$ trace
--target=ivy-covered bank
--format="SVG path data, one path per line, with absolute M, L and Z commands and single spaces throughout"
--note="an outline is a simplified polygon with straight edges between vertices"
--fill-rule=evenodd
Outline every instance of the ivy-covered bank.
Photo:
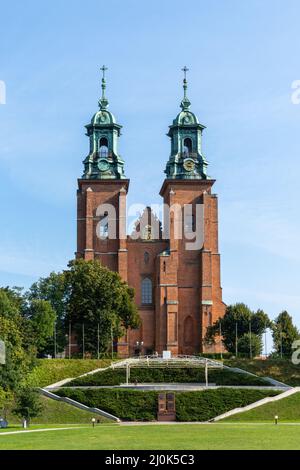
M 205 383 L 205 373 L 203 368 L 182 368 L 178 369 L 170 368 L 132 368 L 130 371 L 130 382 L 145 383 Z M 229 385 L 262 386 L 268 386 L 271 384 L 262 378 L 235 372 L 228 369 L 216 369 L 214 370 L 209 370 L 208 376 L 209 378 L 209 383 L 221 386 Z M 126 382 L 126 371 L 122 369 L 109 369 L 105 371 L 100 372 L 84 377 L 76 379 L 66 385 L 69 386 L 99 386 L 103 385 L 108 386 L 118 385 Z
M 81 389 L 63 388 L 54 393 L 61 396 L 65 396 L 92 407 L 97 407 L 118 417 L 123 420 L 130 421 L 149 421 L 156 420 L 157 414 L 158 392 L 146 392 L 129 390 L 103 389 Z M 276 396 L 278 392 L 271 390 L 231 389 L 215 389 L 198 392 L 176 392 L 176 416 L 178 421 L 206 421 L 211 419 L 236 407 L 243 407 L 268 396 Z

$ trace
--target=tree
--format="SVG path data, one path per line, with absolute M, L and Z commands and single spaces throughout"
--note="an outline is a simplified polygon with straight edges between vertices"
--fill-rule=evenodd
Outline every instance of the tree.
M 56 348 L 57 352 L 62 352 L 67 344 L 66 335 L 67 331 L 65 326 L 66 322 L 67 298 L 67 288 L 65 274 L 60 272 L 58 273 L 52 272 L 48 277 L 40 278 L 38 282 L 34 283 L 26 294 L 28 301 L 37 300 L 44 300 L 49 302 L 56 314 L 55 333 L 56 331 Z M 49 354 L 53 354 L 55 349 L 54 342 L 54 337 L 49 338 L 43 352 Z
M 285 356 L 291 356 L 293 351 L 292 345 L 295 340 L 299 339 L 300 335 L 297 327 L 293 324 L 293 320 L 287 311 L 282 311 L 275 320 L 272 327 L 272 332 L 273 340 L 276 352 Z
M 259 356 L 262 352 L 263 346 L 262 337 L 258 335 L 251 333 L 247 333 L 238 339 L 238 352 L 244 355 L 248 355 L 254 357 Z
M 206 337 L 206 341 L 210 343 L 215 342 L 215 337 L 220 335 L 220 329 L 221 329 L 224 346 L 228 352 L 235 353 L 236 351 L 236 340 L 251 332 L 251 334 L 261 337 L 266 328 L 270 327 L 270 321 L 266 313 L 261 310 L 257 310 L 257 312 L 251 311 L 249 307 L 243 303 L 236 303 L 238 304 L 228 306 L 224 317 L 217 320 L 214 325 L 208 328 Z
M 6 364 L 0 366 L 0 386 L 6 391 L 13 391 L 17 390 L 25 376 L 33 365 L 34 355 L 34 348 L 27 338 L 27 321 L 22 316 L 19 310 L 21 303 L 12 297 L 6 289 L 0 289 L 0 339 L 5 342 L 6 352 Z
M 92 353 L 97 352 L 97 338 L 98 324 L 100 329 L 100 341 L 99 348 L 101 352 L 108 352 L 111 342 L 111 335 L 117 338 L 121 337 L 128 328 L 137 328 L 140 323 L 137 309 L 134 303 L 134 292 L 121 278 L 118 273 L 112 271 L 102 266 L 98 260 L 91 261 L 78 260 L 70 262 L 68 271 L 65 271 L 66 282 L 68 291 L 68 302 L 67 306 L 68 318 L 76 332 L 79 342 L 82 343 L 82 326 L 84 323 L 85 333 L 85 350 Z
M 0 389 L 0 417 L 7 419 L 6 418 L 8 406 L 9 406 L 12 404 L 13 400 L 13 394 L 10 392 L 6 390 L 4 390 L 1 386 Z
M 28 331 L 31 331 L 32 335 L 31 341 L 35 346 L 39 354 L 43 353 L 48 342 L 49 338 L 53 338 L 54 327 L 56 319 L 56 314 L 49 302 L 44 300 L 33 299 L 26 307 L 25 312 L 24 312 L 27 319 L 30 321 L 28 325 Z
M 39 416 L 42 410 L 42 406 L 40 397 L 37 391 L 31 388 L 23 388 L 17 393 L 16 400 L 16 407 L 13 409 L 13 413 L 21 418 L 25 418 L 29 425 L 31 419 L 35 417 Z

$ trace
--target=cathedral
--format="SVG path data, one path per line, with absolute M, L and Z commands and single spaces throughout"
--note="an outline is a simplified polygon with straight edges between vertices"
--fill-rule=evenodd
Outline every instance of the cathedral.
M 106 95 L 105 69 L 103 65 L 102 96 L 99 102 L 99 109 L 86 127 L 90 147 L 88 155 L 85 159 L 83 176 L 78 180 L 77 203 L 77 258 L 88 260 L 96 259 L 112 270 L 116 271 L 135 291 L 135 300 L 142 321 L 139 329 L 127 331 L 126 335 L 118 341 L 115 348 L 120 358 L 138 354 L 147 355 L 169 351 L 174 355 L 191 355 L 204 352 L 219 352 L 221 343 L 213 345 L 205 343 L 206 328 L 224 315 L 226 306 L 222 300 L 222 292 L 220 276 L 220 257 L 218 245 L 218 198 L 212 191 L 215 180 L 207 175 L 207 162 L 202 152 L 202 137 L 205 128 L 191 110 L 191 104 L 187 95 L 187 67 L 184 68 L 183 97 L 180 106 L 180 111 L 169 127 L 170 151 L 160 192 L 164 209 L 163 225 L 148 206 L 136 221 L 134 233 L 127 235 L 126 224 L 126 201 L 130 181 L 125 175 L 125 163 L 119 154 L 118 149 L 121 127 L 108 109 L 109 104 Z M 198 223 L 197 218 L 203 219 Z M 198 243 L 194 242 L 199 237 Z

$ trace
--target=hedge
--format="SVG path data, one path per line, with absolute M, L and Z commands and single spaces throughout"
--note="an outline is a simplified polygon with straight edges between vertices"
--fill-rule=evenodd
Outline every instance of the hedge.
M 148 392 L 128 390 L 104 389 L 81 389 L 63 388 L 55 392 L 57 395 L 69 397 L 88 406 L 99 408 L 116 416 L 123 420 L 130 421 L 151 421 L 157 419 L 158 397 L 159 392 Z M 206 421 L 215 417 L 234 408 L 245 406 L 268 396 L 276 396 L 278 392 L 271 390 L 231 389 L 221 389 L 191 392 L 176 392 L 176 417 L 178 421 Z
M 64 379 L 69 378 L 76 377 L 83 374 L 102 367 L 106 367 L 111 364 L 111 360 L 107 359 L 102 360 L 78 359 L 39 359 L 35 367 L 26 379 L 26 385 L 33 387 L 42 387 L 56 383 Z
M 205 373 L 203 368 L 182 368 L 178 369 L 170 368 L 132 368 L 130 371 L 130 382 L 145 383 L 205 383 Z M 220 386 L 227 385 L 270 386 L 271 384 L 262 378 L 254 377 L 250 375 L 239 373 L 226 369 L 213 369 L 208 371 L 209 382 Z M 118 385 L 126 382 L 126 371 L 123 369 L 108 369 L 108 370 L 90 375 L 86 377 L 76 379 L 66 385 L 68 386 L 109 386 Z

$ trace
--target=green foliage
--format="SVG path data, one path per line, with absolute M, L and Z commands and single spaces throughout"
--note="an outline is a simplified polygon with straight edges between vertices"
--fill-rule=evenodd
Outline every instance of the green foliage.
M 118 417 L 123 420 L 136 421 L 149 421 L 157 419 L 158 399 L 158 392 L 145 392 L 129 390 L 103 389 L 59 389 L 56 393 L 61 396 L 65 396 L 92 407 L 97 407 Z M 195 392 L 176 392 L 176 413 L 178 421 L 205 421 L 211 419 L 216 416 L 239 406 L 244 406 L 266 397 L 267 396 L 274 396 L 278 392 L 261 390 L 219 389 Z
M 273 333 L 272 333 L 275 349 L 278 354 L 291 357 L 293 351 L 292 346 L 295 340 L 299 339 L 300 335 L 298 329 L 293 323 L 292 317 L 285 311 L 284 311 L 278 315 L 273 324 Z
M 31 388 L 23 388 L 17 393 L 16 400 L 16 406 L 13 411 L 13 413 L 21 418 L 25 418 L 29 423 L 32 418 L 36 417 L 40 414 L 42 410 L 42 406 L 40 397 L 39 393 L 35 390 Z
M 152 368 L 132 368 L 130 371 L 130 383 L 205 383 L 205 373 L 203 368 Z M 254 377 L 246 374 L 242 374 L 225 369 L 213 369 L 208 372 L 209 382 L 218 385 L 265 385 L 269 387 L 270 383 L 258 377 Z M 83 386 L 118 385 L 126 382 L 126 371 L 119 369 L 114 370 L 110 369 L 100 372 L 76 379 L 65 386 Z
M 251 333 L 247 333 L 238 339 L 238 349 L 239 353 L 251 356 L 251 357 L 255 357 L 260 355 L 262 351 L 263 346 L 262 337 Z
M 118 273 L 113 272 L 104 267 L 97 261 L 92 261 L 76 260 L 69 264 L 69 270 L 65 271 L 66 281 L 68 288 L 68 300 L 67 305 L 68 319 L 75 328 L 80 345 L 82 342 L 82 323 L 85 327 L 85 350 L 94 354 L 97 350 L 97 334 L 98 324 L 100 327 L 100 351 L 105 352 L 109 350 L 111 343 L 111 337 L 121 337 L 127 328 L 138 328 L 140 321 L 136 307 L 133 301 L 134 295 L 133 290 L 124 283 Z
M 88 359 L 84 360 L 80 359 L 38 359 L 36 366 L 30 373 L 26 379 L 26 384 L 31 387 L 44 387 L 68 378 L 76 377 L 96 369 L 109 366 L 112 362 L 109 360 L 92 360 Z
M 51 305 L 56 314 L 56 342 L 57 352 L 62 352 L 66 345 L 66 332 L 65 323 L 67 303 L 67 289 L 65 273 L 58 273 L 52 272 L 47 278 L 40 278 L 37 282 L 32 285 L 29 291 L 26 295 L 29 301 L 40 300 L 48 301 Z M 53 334 L 52 337 L 48 339 L 47 344 L 44 349 L 45 353 L 53 355 L 54 347 Z
M 20 308 L 19 298 L 15 297 L 15 292 L 7 289 L 0 289 L 0 338 L 5 342 L 6 350 L 6 364 L 0 366 L 0 385 L 6 392 L 15 390 L 19 387 L 24 376 L 28 373 L 33 361 L 33 350 L 32 345 L 28 344 L 26 335 L 27 331 L 27 322 L 21 315 L 19 310 Z
M 38 353 L 42 353 L 46 346 L 49 339 L 53 337 L 54 327 L 56 318 L 56 314 L 51 305 L 48 301 L 36 299 L 33 299 L 26 308 L 26 316 L 30 321 L 30 329 L 33 336 L 32 341 L 36 348 Z
M 267 328 L 271 325 L 270 321 L 267 315 L 261 310 L 254 312 L 249 309 L 249 307 L 242 303 L 236 303 L 238 304 L 228 306 L 224 317 L 216 321 L 214 325 L 208 328 L 206 339 L 208 343 L 214 342 L 216 336 L 219 336 L 221 327 L 223 342 L 227 351 L 234 354 L 236 350 L 236 327 L 237 329 L 237 337 L 240 338 L 249 333 L 251 323 L 251 333 L 260 337 Z

